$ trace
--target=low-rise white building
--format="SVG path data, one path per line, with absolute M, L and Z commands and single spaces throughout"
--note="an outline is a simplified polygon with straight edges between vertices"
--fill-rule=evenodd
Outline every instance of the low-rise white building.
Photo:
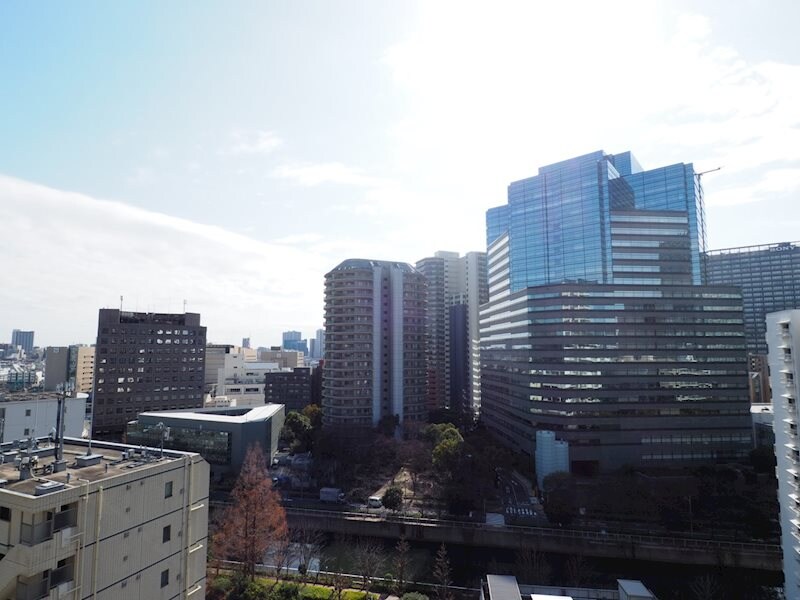
M 209 466 L 198 454 L 166 450 L 136 448 L 120 444 L 66 438 L 61 462 L 56 457 L 57 447 L 43 440 L 3 444 L 0 478 L 0 598 L 34 599 L 52 598 L 76 600 L 89 597 L 104 600 L 183 598 L 201 600 L 205 595 L 208 512 Z
M 0 394 L 0 443 L 32 437 L 46 437 L 56 428 L 58 406 L 58 394 L 51 392 L 16 392 L 18 393 Z M 85 429 L 86 407 L 88 395 L 84 393 L 79 393 L 72 397 L 67 397 L 65 401 L 64 426 L 63 430 L 66 436 L 81 438 Z

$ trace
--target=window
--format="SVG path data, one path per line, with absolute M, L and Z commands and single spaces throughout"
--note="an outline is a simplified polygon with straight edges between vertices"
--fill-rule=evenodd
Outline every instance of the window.
M 10 508 L 6 507 L 0 507 L 0 520 L 5 521 L 10 521 L 11 519 L 11 515 Z
M 30 430 L 29 428 L 25 428 L 24 431 L 24 436 L 29 436 L 30 434 Z
M 174 482 L 170 481 L 165 483 L 165 489 L 164 498 L 168 498 L 172 497 L 173 493 L 173 483 Z
M 166 542 L 170 541 L 171 537 L 171 527 L 172 526 L 168 525 L 164 527 L 163 526 L 162 537 L 162 543 L 166 543 Z
M 25 412 L 25 416 L 27 417 L 31 416 L 31 409 L 26 409 Z
M 166 587 L 169 583 L 169 571 L 168 569 L 161 572 L 161 588 Z

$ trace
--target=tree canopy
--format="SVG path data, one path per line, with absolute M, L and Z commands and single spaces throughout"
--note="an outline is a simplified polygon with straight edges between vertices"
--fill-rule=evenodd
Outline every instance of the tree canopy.
M 212 540 L 213 556 L 218 559 L 236 561 L 241 563 L 243 575 L 251 580 L 255 580 L 255 565 L 263 561 L 266 553 L 270 548 L 284 543 L 288 538 L 288 531 L 285 512 L 279 501 L 277 493 L 272 489 L 270 480 L 267 476 L 267 461 L 261 446 L 257 444 L 249 448 L 238 478 L 231 494 L 232 504 L 224 513 Z

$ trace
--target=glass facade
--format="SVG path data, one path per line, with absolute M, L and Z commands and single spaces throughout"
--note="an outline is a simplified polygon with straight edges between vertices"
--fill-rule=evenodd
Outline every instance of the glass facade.
M 773 244 L 733 248 L 707 252 L 706 257 L 707 283 L 739 286 L 742 292 L 747 345 L 749 353 L 767 355 L 766 330 L 766 315 L 771 312 L 800 308 L 800 242 L 784 242 Z
M 487 227 L 490 300 L 481 310 L 482 418 L 487 427 L 516 448 L 530 454 L 537 430 L 550 430 L 569 443 L 572 467 L 577 471 L 596 472 L 628 465 L 659 466 L 736 459 L 748 455 L 751 444 L 747 364 L 741 294 L 736 288 L 704 285 L 705 225 L 701 191 L 690 163 L 643 171 L 630 152 L 609 156 L 600 151 L 541 168 L 537 176 L 510 184 L 507 212 L 495 208 L 487 212 Z
M 491 244 L 506 230 L 509 235 L 511 254 L 511 290 L 516 291 L 531 286 L 571 282 L 608 283 L 612 282 L 611 211 L 658 211 L 683 213 L 687 217 L 683 227 L 689 240 L 692 283 L 700 284 L 703 278 L 701 255 L 705 250 L 705 224 L 702 194 L 691 164 L 678 164 L 643 172 L 630 152 L 614 156 L 599 151 L 540 168 L 539 175 L 509 184 L 507 205 L 487 210 L 487 244 Z
M 232 461 L 232 449 L 231 436 L 229 432 L 204 428 L 201 424 L 191 426 L 182 427 L 174 425 L 170 426 L 169 439 L 164 442 L 164 447 L 170 449 L 198 453 L 208 462 L 213 465 L 230 465 Z M 127 425 L 127 443 L 134 445 L 143 445 L 158 448 L 161 443 L 161 432 L 149 423 L 141 423 L 134 421 Z

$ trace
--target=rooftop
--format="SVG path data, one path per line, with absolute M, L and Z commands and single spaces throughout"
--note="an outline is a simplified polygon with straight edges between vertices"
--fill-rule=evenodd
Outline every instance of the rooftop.
M 139 418 L 145 417 L 149 420 L 154 419 L 161 419 L 214 422 L 221 423 L 242 423 L 264 421 L 271 418 L 284 408 L 284 404 L 268 404 L 263 406 L 232 408 L 214 408 L 145 412 L 140 414 Z
M 89 440 L 65 438 L 63 455 L 67 467 L 62 471 L 54 473 L 55 447 L 46 437 L 32 441 L 27 440 L 0 444 L 0 480 L 6 480 L 0 488 L 0 494 L 11 492 L 31 496 L 38 496 L 36 488 L 49 482 L 61 483 L 65 489 L 80 487 L 86 483 L 104 480 L 155 464 L 177 460 L 191 453 L 153 448 L 138 447 L 108 442 L 91 441 L 91 453 Z M 22 479 L 17 460 L 21 463 L 32 463 L 30 479 Z

